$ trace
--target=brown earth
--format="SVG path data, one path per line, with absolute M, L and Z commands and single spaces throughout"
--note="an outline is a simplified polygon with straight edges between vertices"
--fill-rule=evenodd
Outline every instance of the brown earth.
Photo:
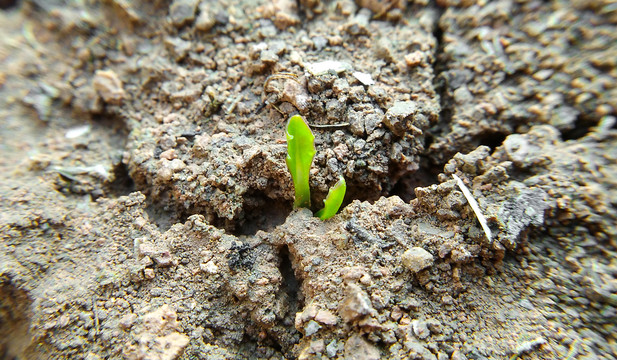
M 0 356 L 5 359 L 326 359 L 617 359 L 617 10 L 611 1 L 321 0 L 136 1 L 118 0 L 0 0 L 0 150 Z M 317 152 L 311 171 L 312 209 L 292 209 L 294 187 L 286 167 L 285 123 L 297 112 L 314 128 Z M 325 222 L 312 215 L 341 174 L 349 184 L 343 210 Z M 456 178 L 461 179 L 486 218 L 490 233 L 485 232 Z

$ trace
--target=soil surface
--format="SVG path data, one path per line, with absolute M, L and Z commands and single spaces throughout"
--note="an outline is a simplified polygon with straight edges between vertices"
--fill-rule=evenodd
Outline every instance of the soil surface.
M 617 9 L 612 1 L 468 0 L 152 0 L 0 0 L 0 317 L 0 358 L 5 359 L 455 359 L 617 359 Z M 285 122 L 299 112 L 314 130 L 317 154 L 311 169 L 312 209 L 293 209 L 294 188 L 286 165 Z M 341 174 L 348 183 L 342 211 L 324 222 L 313 215 Z

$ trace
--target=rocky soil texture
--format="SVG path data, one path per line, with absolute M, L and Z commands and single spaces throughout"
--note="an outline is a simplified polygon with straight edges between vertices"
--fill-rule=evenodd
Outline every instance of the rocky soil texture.
M 617 10 L 612 1 L 466 0 L 153 0 L 0 0 L 0 215 L 0 356 L 5 359 L 455 359 L 617 359 Z M 300 113 L 314 130 L 317 151 L 310 178 L 314 209 L 293 209 L 293 186 L 286 164 L 285 124 L 289 116 Z M 325 222 L 312 215 L 341 174 L 349 186 L 343 210 Z

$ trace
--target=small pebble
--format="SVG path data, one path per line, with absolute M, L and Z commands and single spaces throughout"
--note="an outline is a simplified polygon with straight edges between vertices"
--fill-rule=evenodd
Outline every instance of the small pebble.
M 413 247 L 403 253 L 402 258 L 403 265 L 413 273 L 416 273 L 433 265 L 434 259 L 433 255 L 428 252 L 422 248 L 418 247 Z

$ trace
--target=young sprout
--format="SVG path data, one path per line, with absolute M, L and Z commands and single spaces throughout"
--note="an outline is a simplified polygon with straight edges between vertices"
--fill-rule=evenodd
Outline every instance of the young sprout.
M 286 163 L 291 174 L 294 185 L 295 193 L 294 208 L 305 207 L 310 207 L 310 199 L 309 174 L 313 159 L 316 153 L 314 142 L 314 136 L 308 125 L 300 115 L 293 115 L 288 122 L 286 132 L 288 152 Z M 346 190 L 346 183 L 344 177 L 340 176 L 339 181 L 329 191 L 324 203 L 324 208 L 314 215 L 323 220 L 328 219 L 335 215 L 339 209 L 343 201 Z
M 294 183 L 295 195 L 294 208 L 305 207 L 310 207 L 309 171 L 316 152 L 314 141 L 314 137 L 308 125 L 300 115 L 294 115 L 289 119 L 286 132 L 288 152 L 286 162 Z
M 344 178 L 341 174 L 338 181 L 334 186 L 335 187 L 330 188 L 327 196 L 324 200 L 324 208 L 318 211 L 315 215 L 322 220 L 326 220 L 330 218 L 335 215 L 338 211 L 343 201 L 345 195 L 346 189 L 346 183 Z

